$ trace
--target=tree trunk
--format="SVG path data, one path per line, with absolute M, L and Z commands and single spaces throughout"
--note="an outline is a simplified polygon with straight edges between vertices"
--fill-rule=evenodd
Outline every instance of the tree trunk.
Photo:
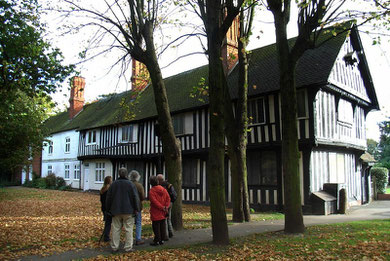
M 299 153 L 298 146 L 297 123 L 297 107 L 296 100 L 295 77 L 295 69 L 297 61 L 293 59 L 289 49 L 286 30 L 286 24 L 281 17 L 275 16 L 275 20 L 276 38 L 280 72 L 281 107 L 282 115 L 282 165 L 284 182 L 285 220 L 285 233 L 303 233 L 305 229 L 303 222 L 303 218 L 301 200 L 299 169 Z
M 233 216 L 233 221 L 236 222 L 250 221 L 250 211 L 248 195 L 246 158 L 247 136 L 247 107 L 248 73 L 248 64 L 245 41 L 240 40 L 238 44 L 239 68 L 238 93 L 237 108 L 235 118 L 232 109 L 231 99 L 226 84 L 225 107 L 225 115 L 226 119 L 225 124 L 225 128 L 229 145 L 229 156 L 231 164 L 232 190 Z
M 245 221 L 250 221 L 250 214 L 249 197 L 247 179 L 247 165 L 246 160 L 247 138 L 247 117 L 247 111 L 248 79 L 248 59 L 246 49 L 248 43 L 244 40 L 239 40 L 238 46 L 239 50 L 238 54 L 239 60 L 239 78 L 238 103 L 237 107 L 238 107 L 237 113 L 238 129 L 239 133 L 238 138 L 238 144 L 239 148 L 238 157 L 238 163 L 240 184 L 242 185 L 242 190 L 241 190 L 243 202 L 242 202 Z M 240 19 L 243 19 L 242 15 Z
M 153 88 L 156 107 L 158 115 L 158 120 L 163 148 L 163 153 L 165 161 L 166 172 L 168 175 L 169 182 L 172 183 L 177 193 L 177 199 L 174 204 L 172 210 L 172 225 L 177 230 L 183 229 L 182 214 L 182 162 L 180 141 L 176 138 L 173 127 L 172 119 L 170 113 L 167 95 L 165 86 L 157 59 L 154 46 L 152 26 L 146 27 L 150 30 L 145 30 L 144 36 L 147 47 L 146 52 L 145 64 L 150 74 L 152 84 Z
M 210 141 L 210 146 L 208 163 L 207 168 L 208 184 L 210 199 L 210 204 L 212 221 L 213 243 L 218 244 L 225 245 L 229 244 L 229 239 L 226 212 L 224 169 L 225 146 L 224 123 L 224 89 L 223 84 L 226 80 L 224 75 L 221 58 L 221 39 L 219 39 L 218 28 L 220 18 L 219 9 L 212 5 L 214 1 L 208 1 L 208 10 L 214 10 L 215 16 L 210 12 L 208 17 L 207 26 L 209 61 L 209 97 Z

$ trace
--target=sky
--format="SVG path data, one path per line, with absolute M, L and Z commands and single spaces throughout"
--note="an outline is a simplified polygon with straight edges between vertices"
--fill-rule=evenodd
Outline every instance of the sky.
M 367 117 L 367 138 L 379 140 L 379 129 L 377 123 L 386 119 L 386 116 L 390 116 L 390 92 L 388 80 L 390 72 L 390 38 L 383 38 L 381 45 L 372 45 L 372 35 L 361 33 L 361 37 L 381 109 L 382 111 L 370 112 Z M 91 102 L 97 99 L 101 95 L 115 92 L 119 93 L 130 89 L 131 85 L 128 83 L 132 72 L 127 73 L 127 79 L 120 78 L 120 72 L 116 69 L 110 70 L 111 66 L 115 61 L 117 53 L 113 52 L 106 55 L 103 55 L 85 63 L 78 64 L 77 68 L 80 73 L 86 80 L 85 95 L 86 102 Z M 91 35 L 91 31 L 82 31 L 72 34 L 62 34 L 63 30 L 58 30 L 58 26 L 63 26 L 63 21 L 58 14 L 50 13 L 41 17 L 48 25 L 48 31 L 46 37 L 63 52 L 66 63 L 80 63 L 79 54 L 83 49 Z M 207 57 L 201 54 L 190 56 L 171 65 L 167 66 L 172 61 L 185 53 L 192 52 L 201 52 L 202 48 L 198 39 L 193 39 L 188 41 L 176 48 L 170 48 L 160 57 L 160 64 L 164 78 L 173 75 L 198 67 L 207 63 Z M 275 42 L 275 35 L 272 14 L 265 10 L 258 13 L 254 21 L 253 35 L 250 40 L 249 49 L 254 49 Z M 58 103 L 58 109 L 65 109 L 69 104 L 69 83 L 65 82 L 60 91 L 52 96 L 54 101 Z M 292 18 L 288 28 L 289 37 L 294 37 L 297 33 L 296 24 Z M 155 40 L 157 45 L 164 45 L 167 41 L 168 36 L 164 35 L 164 37 L 156 37 Z M 174 28 L 169 31 L 172 35 L 185 33 L 187 29 Z M 193 21 L 198 17 L 187 17 L 185 18 Z

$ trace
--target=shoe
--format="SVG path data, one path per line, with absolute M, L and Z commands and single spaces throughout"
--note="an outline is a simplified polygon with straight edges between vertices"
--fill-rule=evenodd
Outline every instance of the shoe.
M 164 244 L 164 241 L 160 241 L 159 244 L 162 245 Z
M 169 232 L 169 238 L 172 238 L 173 237 L 173 233 L 171 232 Z
M 142 240 L 141 240 L 140 241 L 136 241 L 135 245 L 142 245 L 146 242 Z
M 136 250 L 132 248 L 128 250 L 125 250 L 126 253 L 130 253 L 135 251 Z
M 158 246 L 159 244 L 159 242 L 154 242 L 154 241 L 149 244 L 152 246 Z
M 112 254 L 115 254 L 119 252 L 119 249 L 114 250 L 113 248 L 111 251 Z

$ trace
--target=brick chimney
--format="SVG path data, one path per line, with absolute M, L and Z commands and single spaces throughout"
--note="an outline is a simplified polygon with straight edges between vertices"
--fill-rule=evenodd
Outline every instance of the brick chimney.
M 146 87 L 150 80 L 149 73 L 145 65 L 142 63 L 138 61 L 133 58 L 132 61 L 132 75 L 131 79 L 132 85 L 132 90 L 137 92 L 141 91 Z
M 239 24 L 239 18 L 238 16 L 233 20 L 232 24 L 227 33 L 223 43 L 221 53 L 223 61 L 223 65 L 225 74 L 226 74 L 231 70 L 238 60 L 238 46 Z
M 75 76 L 71 78 L 71 90 L 69 102 L 70 102 L 69 113 L 69 118 L 71 119 L 81 111 L 83 107 L 85 99 L 84 98 L 85 79 L 83 77 Z

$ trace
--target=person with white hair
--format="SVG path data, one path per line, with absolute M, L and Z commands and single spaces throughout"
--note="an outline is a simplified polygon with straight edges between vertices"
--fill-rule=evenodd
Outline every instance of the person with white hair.
M 133 169 L 130 173 L 130 179 L 134 184 L 136 187 L 140 201 L 140 211 L 136 214 L 135 219 L 135 227 L 136 225 L 135 234 L 136 239 L 135 241 L 135 245 L 141 245 L 145 243 L 141 236 L 142 232 L 142 212 L 143 206 L 142 201 L 145 200 L 145 193 L 144 188 L 140 182 L 139 184 L 140 175 L 138 171 L 134 170 Z
M 106 209 L 112 216 L 112 223 L 111 227 L 112 235 L 111 243 L 112 252 L 115 253 L 119 250 L 121 228 L 124 227 L 125 233 L 125 243 L 124 248 L 125 252 L 130 252 L 134 251 L 133 246 L 133 231 L 134 217 L 140 210 L 140 201 L 136 187 L 127 177 L 128 173 L 126 168 L 119 168 L 119 178 L 113 182 L 108 191 L 106 201 Z

